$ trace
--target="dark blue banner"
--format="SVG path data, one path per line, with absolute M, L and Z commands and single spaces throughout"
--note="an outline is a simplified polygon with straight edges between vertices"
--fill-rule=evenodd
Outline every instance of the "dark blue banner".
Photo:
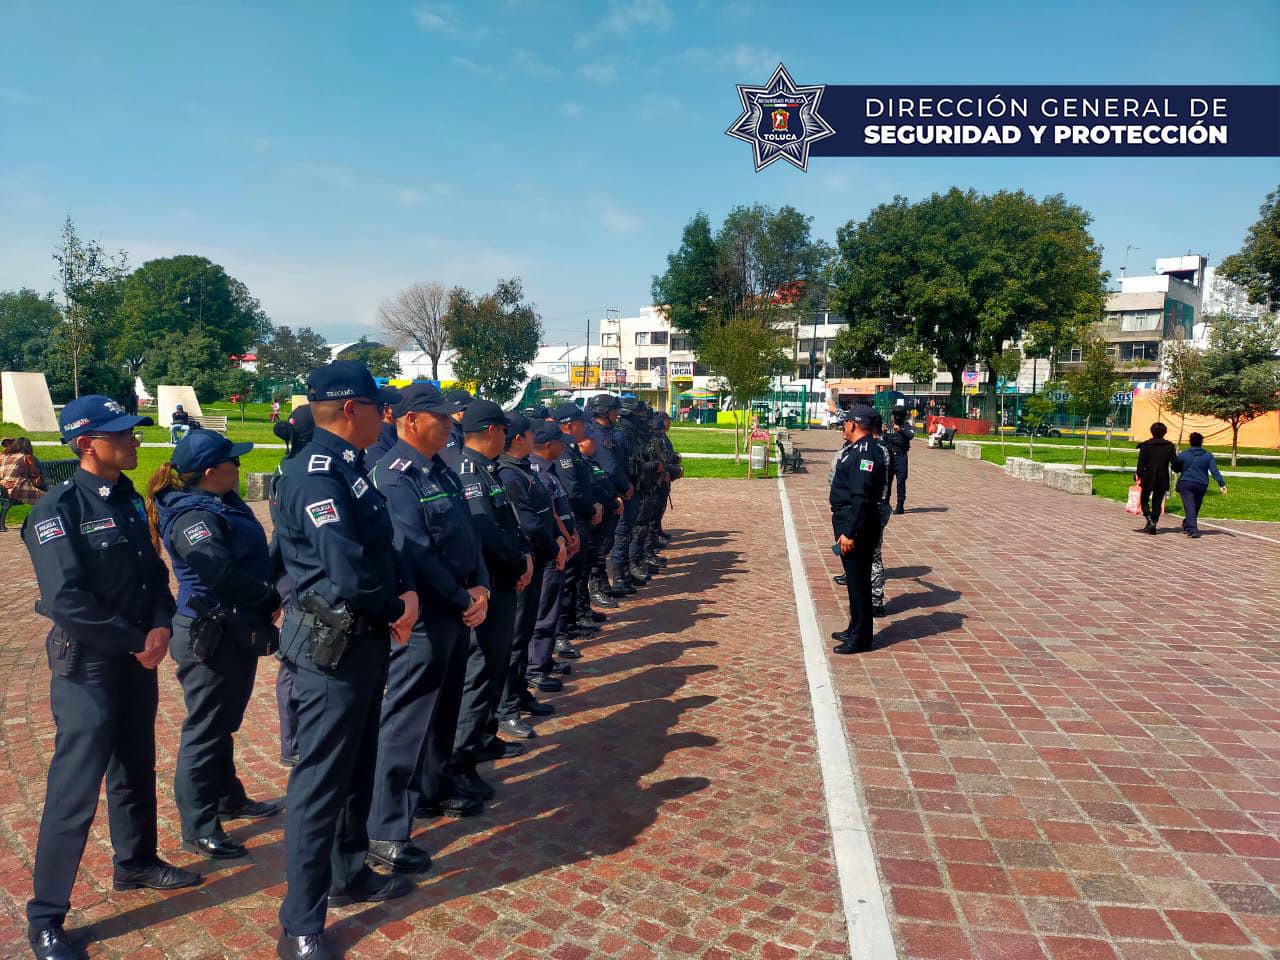
M 1280 156 L 1280 86 L 916 86 L 870 86 L 826 85 L 813 109 L 834 133 L 811 140 L 809 156 L 1133 156 L 1210 156 L 1225 157 Z

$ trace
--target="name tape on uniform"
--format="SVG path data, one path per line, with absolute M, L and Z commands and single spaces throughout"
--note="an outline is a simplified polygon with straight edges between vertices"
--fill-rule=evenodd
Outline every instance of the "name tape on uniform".
M 80 532 L 83 534 L 88 534 L 116 528 L 116 523 L 114 518 L 108 517 L 85 522 L 80 525 Z

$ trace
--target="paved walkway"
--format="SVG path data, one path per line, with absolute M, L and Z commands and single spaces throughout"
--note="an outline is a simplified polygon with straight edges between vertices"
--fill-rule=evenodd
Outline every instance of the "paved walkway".
M 1215 530 L 1192 542 L 1174 531 L 1146 538 L 1118 503 L 1056 493 L 944 451 L 913 450 L 907 514 L 892 518 L 885 540 L 889 611 L 872 654 L 829 658 L 901 957 L 1012 960 L 1259 960 L 1280 955 L 1280 546 Z M 838 439 L 814 432 L 800 439 L 811 470 L 785 481 L 823 631 L 846 625 L 844 588 L 836 588 L 824 475 Z
M 417 838 L 436 860 L 415 895 L 383 906 L 332 911 L 337 937 L 354 958 L 476 958 L 769 958 L 844 956 L 848 950 L 823 801 L 776 491 L 771 481 L 690 481 L 677 486 L 671 565 L 584 650 L 563 693 L 548 696 L 560 713 L 539 725 L 533 751 L 492 770 L 499 797 L 479 819 L 422 823 Z M 105 806 L 100 808 L 75 894 L 70 929 L 92 924 L 95 957 L 273 958 L 283 874 L 280 821 L 236 826 L 230 833 L 250 846 L 252 860 L 230 865 L 195 865 L 207 878 L 202 888 L 171 894 L 112 894 Z M 45 627 L 32 611 L 34 585 L 25 551 L 12 531 L 0 536 L 0 677 L 6 703 L 0 754 L 0 958 L 25 955 L 23 904 L 29 896 L 32 854 L 53 735 L 42 643 Z M 287 774 L 277 763 L 273 661 L 264 661 L 238 750 L 241 773 L 254 798 L 281 798 Z M 162 853 L 187 866 L 195 859 L 181 851 L 171 788 L 177 733 L 184 713 L 171 660 L 161 666 L 161 714 L 158 725 Z

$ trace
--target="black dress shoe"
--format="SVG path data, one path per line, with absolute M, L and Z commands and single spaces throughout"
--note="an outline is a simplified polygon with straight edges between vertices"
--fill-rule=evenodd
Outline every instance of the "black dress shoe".
M 242 803 L 232 805 L 220 802 L 218 811 L 221 818 L 234 819 L 262 819 L 280 814 L 280 807 L 277 803 L 266 801 L 253 801 L 246 798 Z
M 367 859 L 396 873 L 419 874 L 428 872 L 431 866 L 431 860 L 429 854 L 407 841 L 391 841 L 369 840 Z
M 60 926 L 51 926 L 44 927 L 28 926 L 28 941 L 37 960 L 84 960 L 87 955 L 79 946 L 70 940 Z
M 554 650 L 555 655 L 563 659 L 570 660 L 581 659 L 581 654 L 568 640 L 556 643 Z
M 238 859 L 248 855 L 247 848 L 223 833 L 197 838 L 190 841 L 183 841 L 181 848 L 213 860 L 223 860 Z
M 851 643 L 846 641 L 836 645 L 832 648 L 832 652 L 837 654 L 844 655 L 867 652 L 872 647 Z
M 169 864 L 157 858 L 155 862 L 142 868 L 129 871 L 116 871 L 113 877 L 113 886 L 116 891 L 121 891 L 145 888 L 160 890 L 168 890 L 196 886 L 203 882 L 203 876 Z
M 614 582 L 611 591 L 614 596 L 621 599 L 635 595 L 637 591 L 625 578 L 620 578 Z
M 510 743 L 496 739 L 475 751 L 475 756 L 479 762 L 517 758 L 525 753 L 524 747 L 516 743 Z M 499 729 L 503 729 L 501 723 Z
M 390 875 L 378 874 L 366 867 L 359 872 L 351 884 L 343 889 L 330 889 L 328 901 L 330 906 L 341 907 L 360 902 L 382 902 L 398 898 L 413 891 L 415 885 L 403 876 L 394 874 Z
M 849 638 L 849 635 L 847 631 L 839 631 L 830 633 L 831 639 L 841 642 L 847 642 Z
M 837 585 L 846 586 L 847 584 L 847 575 L 844 574 L 834 575 L 833 580 Z
M 531 725 L 519 718 L 503 719 L 499 723 L 499 731 L 506 736 L 521 739 L 531 739 L 535 737 L 536 733 Z
M 483 802 L 477 797 L 468 794 L 451 796 L 441 801 L 424 801 L 415 809 L 414 814 L 415 819 L 432 819 L 442 816 L 458 819 L 475 816 L 483 812 Z
M 572 665 L 566 662 L 555 661 L 548 672 L 554 676 L 566 676 L 572 674 Z
M 283 960 L 339 960 L 340 954 L 326 942 L 322 933 L 297 937 L 282 935 L 277 943 L 277 956 Z
M 542 717 L 554 715 L 555 709 L 553 705 L 541 702 L 531 697 L 519 701 L 519 710 L 531 716 Z
M 563 689 L 563 683 L 557 678 L 552 676 L 540 674 L 529 674 L 527 677 L 528 683 L 533 687 L 543 692 L 557 692 Z
M 589 594 L 592 605 L 608 609 L 612 609 L 617 607 L 618 603 L 614 596 L 601 591 L 593 591 Z

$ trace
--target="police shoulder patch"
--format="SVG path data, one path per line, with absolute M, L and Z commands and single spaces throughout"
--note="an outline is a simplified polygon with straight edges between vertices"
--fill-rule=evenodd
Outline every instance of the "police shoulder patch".
M 352 486 L 352 493 L 357 500 L 364 495 L 370 487 L 364 477 L 359 477 Z
M 317 528 L 330 523 L 340 522 L 340 516 L 333 499 L 327 499 L 318 502 L 306 505 L 306 511 L 313 524 Z
M 326 472 L 330 469 L 332 462 L 332 458 L 327 455 L 315 454 L 310 457 L 308 464 L 307 473 L 313 473 Z
M 204 521 L 200 521 L 187 528 L 184 532 L 187 541 L 193 546 L 212 537 L 212 532 Z
M 483 496 L 483 489 L 481 483 L 469 483 L 464 485 L 463 490 L 464 497 L 468 500 Z
M 39 545 L 43 545 L 54 540 L 68 536 L 61 517 L 54 516 L 37 522 L 33 528 Z
M 875 465 L 873 461 L 868 459 L 861 459 L 859 463 L 859 469 L 864 472 L 872 472 Z
M 568 458 L 563 458 L 559 460 L 559 465 L 563 468 L 567 469 L 572 468 L 573 464 L 572 459 Z

